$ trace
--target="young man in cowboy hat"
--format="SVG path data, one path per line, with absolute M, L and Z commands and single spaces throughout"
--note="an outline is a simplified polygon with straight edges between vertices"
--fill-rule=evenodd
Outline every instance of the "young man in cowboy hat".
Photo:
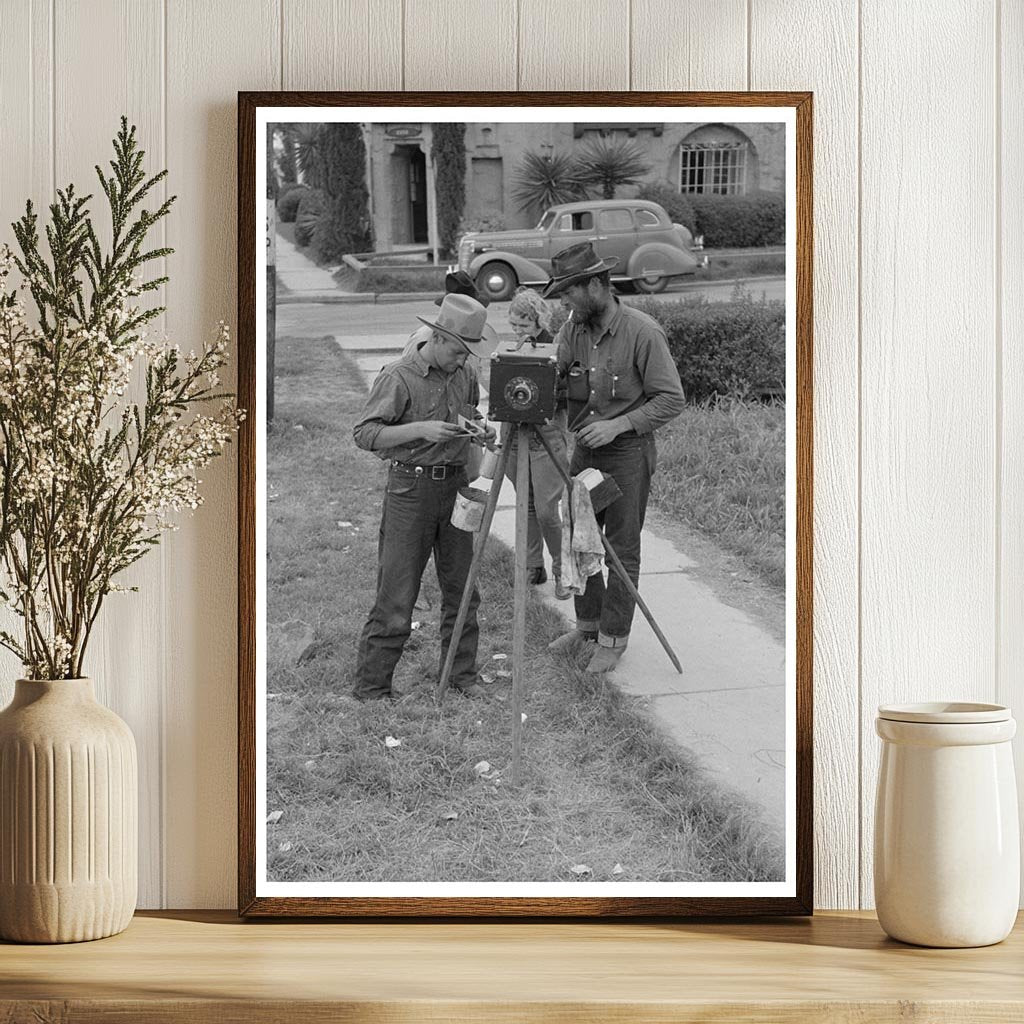
M 577 440 L 569 472 L 574 475 L 591 466 L 614 478 L 623 494 L 596 517 L 635 586 L 639 581 L 641 536 L 656 455 L 653 431 L 678 415 L 684 407 L 683 389 L 663 331 L 654 319 L 620 302 L 612 293 L 609 272 L 618 260 L 599 258 L 588 241 L 567 248 L 552 258 L 552 276 L 543 294 L 545 298 L 559 296 L 572 315 L 557 335 L 559 370 L 567 376 L 569 428 Z M 583 595 L 575 597 L 576 629 L 551 643 L 555 651 L 571 652 L 583 644 L 597 641 L 586 669 L 590 674 L 614 670 L 628 643 L 635 603 L 616 572 L 610 572 L 607 585 L 601 572 L 589 578 Z
M 474 535 L 451 525 L 450 518 L 459 487 L 467 484 L 466 464 L 470 440 L 458 424 L 458 417 L 481 418 L 476 407 L 480 396 L 476 372 L 466 363 L 470 354 L 489 356 L 498 343 L 493 331 L 486 323 L 486 308 L 469 296 L 450 294 L 444 298 L 436 320 L 418 317 L 430 330 L 429 340 L 383 368 L 373 385 L 364 410 L 353 431 L 356 444 L 387 461 L 389 468 L 380 529 L 377 595 L 359 642 L 354 695 L 363 700 L 392 697 L 392 675 L 411 631 L 411 619 L 426 563 L 433 554 L 442 596 L 441 661 L 443 665 L 472 557 Z M 478 594 L 475 590 L 452 670 L 452 686 L 467 695 L 478 696 L 484 692 L 476 680 Z
M 467 295 L 475 299 L 485 307 L 489 305 L 488 297 L 477 292 L 473 281 L 466 272 L 460 270 L 453 272 L 447 272 L 445 279 L 445 294 L 438 297 L 434 300 L 435 305 L 441 306 L 445 297 L 450 294 L 456 294 Z M 430 325 L 425 323 L 413 331 L 403 350 L 403 354 L 407 354 L 424 343 L 430 337 L 431 329 Z

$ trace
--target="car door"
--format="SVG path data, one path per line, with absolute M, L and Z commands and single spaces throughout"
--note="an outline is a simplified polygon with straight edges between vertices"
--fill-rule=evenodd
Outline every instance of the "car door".
M 626 206 L 615 206 L 597 210 L 597 230 L 594 245 L 598 255 L 604 258 L 613 257 L 618 260 L 618 265 L 612 270 L 612 274 L 623 274 L 636 245 L 636 235 L 632 210 Z
M 563 211 L 558 217 L 550 233 L 550 247 L 548 265 L 550 269 L 550 257 L 579 242 L 589 241 L 596 245 L 595 213 L 590 210 Z

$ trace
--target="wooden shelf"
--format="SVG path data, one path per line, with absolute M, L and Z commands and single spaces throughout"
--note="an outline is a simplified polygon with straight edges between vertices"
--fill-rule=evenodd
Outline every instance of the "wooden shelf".
M 6 1024 L 47 1021 L 82 1024 L 100 1021 L 240 1024 L 247 1021 L 318 1022 L 458 1022 L 602 1024 L 609 1022 L 852 1022 L 1007 1022 L 1024 1020 L 1024 921 L 1003 944 L 980 949 L 930 951 L 888 941 L 870 913 L 828 912 L 809 918 L 754 922 L 613 923 L 245 922 L 226 912 L 140 912 L 124 934 L 97 942 L 58 946 L 0 945 L 0 1020 Z

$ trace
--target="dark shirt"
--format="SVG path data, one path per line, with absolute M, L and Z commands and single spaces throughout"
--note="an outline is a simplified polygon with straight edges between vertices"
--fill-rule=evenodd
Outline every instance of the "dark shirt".
M 614 300 L 600 323 L 591 330 L 569 319 L 557 335 L 559 371 L 564 373 L 577 363 L 581 373 L 568 379 L 569 430 L 576 430 L 588 423 L 625 416 L 636 434 L 649 433 L 678 416 L 685 406 L 683 389 L 662 328 L 652 317 Z
M 383 449 L 375 445 L 382 427 L 433 420 L 457 423 L 459 413 L 470 419 L 478 418 L 479 386 L 476 373 L 468 364 L 448 374 L 428 364 L 417 347 L 382 369 L 373 384 L 361 417 L 352 429 L 355 442 L 361 448 L 372 451 L 381 458 L 415 465 L 466 464 L 470 441 L 464 437 L 441 443 L 418 440 L 404 445 Z

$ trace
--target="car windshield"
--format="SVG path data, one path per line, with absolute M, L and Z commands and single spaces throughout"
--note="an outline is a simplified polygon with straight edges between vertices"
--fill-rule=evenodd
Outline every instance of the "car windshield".
M 548 210 L 542 217 L 535 230 L 546 230 L 550 227 L 554 220 L 556 215 L 554 210 Z

